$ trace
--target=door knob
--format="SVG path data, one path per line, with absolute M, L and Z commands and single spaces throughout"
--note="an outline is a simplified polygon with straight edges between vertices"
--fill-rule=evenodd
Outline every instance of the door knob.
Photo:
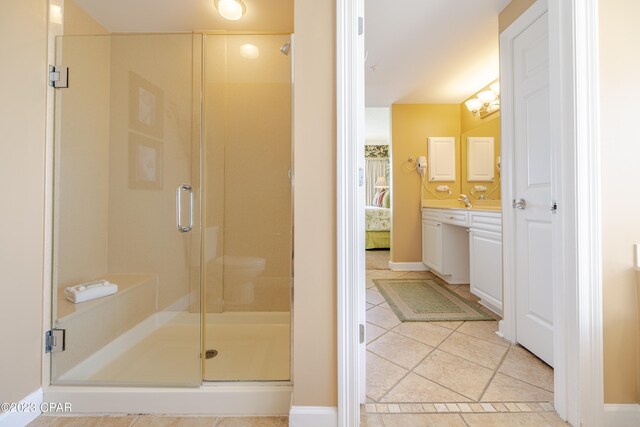
M 517 209 L 524 210 L 526 209 L 526 202 L 523 198 L 516 201 L 515 198 L 512 202 L 512 207 Z

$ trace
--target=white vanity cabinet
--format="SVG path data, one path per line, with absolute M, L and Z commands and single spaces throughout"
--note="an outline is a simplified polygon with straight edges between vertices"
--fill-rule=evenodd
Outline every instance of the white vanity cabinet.
M 432 270 L 441 276 L 448 282 L 452 284 L 464 284 L 469 283 L 469 258 L 467 228 L 467 213 L 441 210 L 424 209 L 422 215 L 422 262 Z
M 431 269 L 440 272 L 442 271 L 442 257 L 443 253 L 442 248 L 442 223 L 426 219 L 422 219 L 422 262 Z
M 475 295 L 481 298 L 481 303 L 485 306 L 498 314 L 502 315 L 502 249 L 501 214 L 497 212 L 470 212 L 469 231 L 470 273 L 470 291 Z
M 502 311 L 502 252 L 501 213 L 497 211 L 487 211 L 479 210 L 422 208 L 422 262 L 450 284 L 470 283 L 470 291 L 481 299 L 481 304 L 501 315 Z

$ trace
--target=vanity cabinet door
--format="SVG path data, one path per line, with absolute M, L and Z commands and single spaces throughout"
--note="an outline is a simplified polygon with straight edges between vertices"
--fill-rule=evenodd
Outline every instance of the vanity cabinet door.
M 442 244 L 442 238 L 443 234 L 442 227 L 442 223 L 428 220 L 422 220 L 422 262 L 430 268 L 438 272 L 442 272 L 443 257 Z
M 479 297 L 487 303 L 492 306 L 491 308 L 500 313 L 502 312 L 502 238 L 501 233 L 494 232 L 475 229 L 471 228 L 469 235 L 470 265 L 470 288 L 471 292 Z

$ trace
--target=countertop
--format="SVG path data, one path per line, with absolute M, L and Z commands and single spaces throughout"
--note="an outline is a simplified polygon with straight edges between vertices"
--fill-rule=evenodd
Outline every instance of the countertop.
M 492 200 L 472 201 L 472 208 L 466 208 L 462 202 L 455 200 L 441 200 L 423 199 L 421 206 L 422 208 L 445 209 L 454 209 L 472 211 L 480 211 L 501 212 L 501 201 L 497 200 Z

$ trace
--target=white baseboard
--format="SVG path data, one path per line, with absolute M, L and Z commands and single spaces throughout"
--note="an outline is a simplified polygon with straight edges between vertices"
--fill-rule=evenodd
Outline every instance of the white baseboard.
M 640 425 L 640 404 L 604 404 L 604 427 L 635 427 Z
M 389 261 L 388 264 L 389 269 L 395 271 L 428 271 L 429 269 L 421 262 L 395 262 Z
M 338 418 L 337 407 L 302 406 L 292 406 L 289 415 L 289 427 L 338 427 Z
M 0 412 L 0 427 L 21 427 L 27 425 L 41 415 L 42 412 L 43 394 L 41 387 L 23 399 L 19 402 L 18 407 L 25 410 L 10 412 Z
M 70 403 L 73 415 L 88 414 L 161 414 L 184 415 L 233 416 L 283 416 L 289 412 L 293 386 L 289 383 L 278 383 L 274 382 L 256 383 L 252 382 L 236 383 L 209 383 L 197 388 L 165 388 L 119 387 L 61 386 L 49 386 L 44 389 L 44 402 L 61 403 Z

